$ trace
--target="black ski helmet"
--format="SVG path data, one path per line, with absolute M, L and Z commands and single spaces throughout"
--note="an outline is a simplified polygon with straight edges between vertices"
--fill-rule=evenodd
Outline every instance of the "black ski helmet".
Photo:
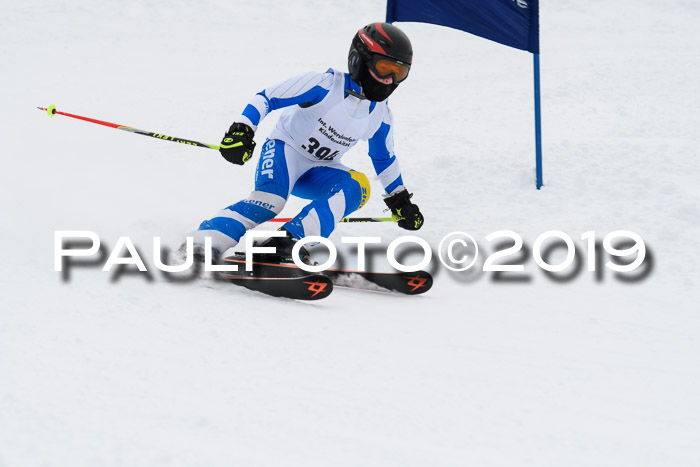
M 348 57 L 348 65 L 349 73 L 353 80 L 362 86 L 364 95 L 371 101 L 381 101 L 387 98 L 407 76 L 412 62 L 412 47 L 410 41 L 404 32 L 392 24 L 377 22 L 368 25 L 358 31 L 352 41 Z M 391 84 L 383 84 L 372 77 L 369 71 L 380 58 L 387 58 L 398 65 L 403 71 L 401 76 L 392 73 L 393 79 Z

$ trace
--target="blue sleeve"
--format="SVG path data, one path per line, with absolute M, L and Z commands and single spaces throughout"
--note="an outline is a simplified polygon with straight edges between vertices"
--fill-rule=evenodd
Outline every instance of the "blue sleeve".
M 403 186 L 403 182 L 399 165 L 396 157 L 393 152 L 393 133 L 391 124 L 393 119 L 390 112 L 388 116 L 382 123 L 379 128 L 369 140 L 369 154 L 376 172 L 387 193 L 391 193 L 398 188 Z

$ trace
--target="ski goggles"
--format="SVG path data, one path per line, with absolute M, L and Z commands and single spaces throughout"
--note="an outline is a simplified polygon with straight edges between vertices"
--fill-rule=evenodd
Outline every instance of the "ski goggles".
M 374 54 L 367 66 L 378 76 L 383 79 L 393 77 L 396 84 L 400 83 L 406 79 L 410 70 L 410 64 L 389 58 L 385 56 Z

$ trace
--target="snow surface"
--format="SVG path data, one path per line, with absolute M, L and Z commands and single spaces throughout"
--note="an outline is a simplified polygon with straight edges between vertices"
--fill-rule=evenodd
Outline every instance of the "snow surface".
M 317 1 L 51 1 L 2 2 L 0 20 L 3 258 L 0 280 L 0 466 L 403 466 L 700 466 L 700 347 L 698 338 L 700 109 L 700 6 L 694 0 L 543 1 L 541 16 L 545 188 L 535 191 L 531 55 L 453 30 L 422 24 L 400 24 L 414 42 L 415 61 L 411 76 L 390 99 L 396 119 L 396 145 L 406 182 L 427 217 L 420 235 L 436 247 L 447 232 L 466 230 L 486 246 L 485 235 L 504 228 L 521 233 L 529 246 L 540 233 L 553 229 L 567 232 L 581 246 L 580 234 L 627 229 L 642 235 L 654 256 L 654 268 L 646 280 L 630 285 L 606 271 L 601 282 L 585 270 L 567 284 L 554 283 L 537 270 L 531 258 L 525 264 L 530 283 L 494 283 L 488 274 L 453 274 L 436 264 L 434 289 L 422 297 L 408 297 L 337 289 L 327 300 L 311 303 L 275 299 L 223 284 L 168 284 L 159 276 L 124 275 L 115 282 L 97 267 L 74 269 L 67 283 L 53 269 L 54 230 L 92 230 L 111 248 L 120 236 L 130 236 L 147 258 L 155 235 L 173 248 L 204 218 L 249 193 L 255 166 L 234 167 L 209 150 L 168 143 L 60 117 L 49 119 L 35 108 L 55 104 L 64 111 L 215 144 L 251 96 L 265 86 L 301 72 L 345 67 L 349 41 L 359 26 L 384 18 L 385 3 L 366 0 L 343 3 Z M 333 235 L 379 235 L 387 242 L 407 233 L 390 224 L 344 224 Z M 372 174 L 362 143 L 343 159 L 350 166 Z M 378 181 L 373 180 L 374 196 L 358 215 L 380 215 L 383 208 Z M 275 123 L 273 115 L 260 126 L 259 142 Z M 282 215 L 293 215 L 303 204 L 293 200 Z

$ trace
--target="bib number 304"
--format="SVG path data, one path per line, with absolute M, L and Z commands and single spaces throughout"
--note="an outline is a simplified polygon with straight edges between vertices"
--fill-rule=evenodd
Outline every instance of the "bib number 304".
M 340 152 L 337 150 L 331 153 L 331 149 L 327 147 L 320 147 L 320 143 L 316 138 L 311 137 L 306 145 L 302 145 L 301 147 L 306 150 L 309 154 L 314 155 L 317 159 L 322 160 L 333 160 Z

